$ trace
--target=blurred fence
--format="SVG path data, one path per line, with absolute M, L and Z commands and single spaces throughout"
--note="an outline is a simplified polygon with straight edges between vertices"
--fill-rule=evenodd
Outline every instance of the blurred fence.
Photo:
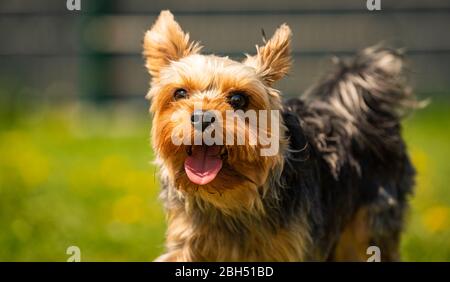
M 142 36 L 162 9 L 169 9 L 173 12 L 185 31 L 189 31 L 193 38 L 202 42 L 205 47 L 204 51 L 239 58 L 245 53 L 254 53 L 254 44 L 261 44 L 261 28 L 269 36 L 280 23 L 287 22 L 294 32 L 293 44 L 294 66 L 290 76 L 278 84 L 279 88 L 289 95 L 298 95 L 324 72 L 332 55 L 347 55 L 369 45 L 384 42 L 391 46 L 406 48 L 411 64 L 411 77 L 419 92 L 444 93 L 450 89 L 450 0 L 409 1 L 381 0 L 382 11 L 369 12 L 366 8 L 366 0 L 310 0 L 300 1 L 288 0 L 268 1 L 246 0 L 213 1 L 207 0 L 109 0 L 82 0 L 82 12 L 66 11 L 66 0 L 0 0 L 0 84 L 16 83 L 27 89 L 24 95 L 58 99 L 83 96 L 95 99 L 133 97 L 143 98 L 147 90 L 149 79 L 140 56 Z

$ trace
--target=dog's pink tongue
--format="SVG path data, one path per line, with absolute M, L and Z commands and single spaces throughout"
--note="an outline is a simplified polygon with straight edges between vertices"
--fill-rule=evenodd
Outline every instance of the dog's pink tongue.
M 216 177 L 222 166 L 222 161 L 219 154 L 220 152 L 220 146 L 194 146 L 192 151 L 192 155 L 187 157 L 184 164 L 185 170 L 188 177 L 193 183 L 200 185 L 204 185 L 212 181 Z

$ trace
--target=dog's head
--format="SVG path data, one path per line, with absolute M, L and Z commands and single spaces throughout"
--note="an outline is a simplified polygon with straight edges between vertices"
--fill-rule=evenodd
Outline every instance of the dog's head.
M 189 34 L 184 33 L 169 11 L 163 11 L 144 38 L 144 54 L 147 69 L 152 77 L 151 88 L 147 96 L 151 101 L 151 111 L 153 115 L 152 137 L 154 149 L 166 177 L 182 196 L 194 196 L 225 210 L 240 208 L 257 208 L 258 203 L 257 199 L 263 194 L 270 175 L 279 170 L 282 163 L 282 150 L 286 142 L 284 138 L 284 129 L 279 112 L 282 108 L 280 94 L 271 86 L 288 72 L 291 63 L 290 52 L 291 30 L 284 24 L 278 28 L 272 38 L 261 47 L 257 47 L 256 55 L 249 56 L 241 62 L 218 56 L 200 54 L 200 44 L 190 40 Z

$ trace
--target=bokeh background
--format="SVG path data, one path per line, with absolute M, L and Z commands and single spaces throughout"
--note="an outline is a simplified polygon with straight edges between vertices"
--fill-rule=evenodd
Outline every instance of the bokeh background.
M 205 45 L 205 52 L 241 58 L 245 52 L 253 53 L 255 44 L 261 44 L 261 28 L 269 36 L 280 23 L 287 22 L 294 30 L 293 51 L 295 62 L 291 75 L 277 85 L 287 96 L 299 95 L 327 69 L 332 55 L 347 56 L 364 47 L 381 42 L 406 49 L 410 68 L 409 75 L 419 97 L 431 99 L 430 106 L 409 116 L 404 124 L 404 135 L 418 172 L 416 191 L 402 243 L 403 259 L 407 261 L 450 261 L 450 132 L 450 2 L 443 0 L 419 1 L 381 0 L 382 11 L 371 12 L 366 10 L 366 0 L 288 0 L 268 1 L 246 0 L 213 1 L 205 0 L 82 0 L 82 12 L 67 11 L 65 0 L 0 0 L 0 261 L 67 261 L 66 249 L 73 245 L 80 247 L 82 261 L 152 261 L 163 249 L 165 224 L 161 206 L 158 200 L 158 185 L 149 139 L 151 121 L 145 96 L 149 81 L 140 53 L 142 37 L 161 9 L 171 9 L 184 29 Z

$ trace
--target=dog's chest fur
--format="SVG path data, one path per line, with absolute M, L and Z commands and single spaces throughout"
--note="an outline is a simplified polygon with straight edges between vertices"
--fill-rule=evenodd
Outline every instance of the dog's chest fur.
M 285 228 L 272 227 L 269 219 L 244 217 L 238 219 L 214 217 L 218 215 L 210 216 L 200 219 L 199 215 L 176 212 L 176 215 L 169 213 L 169 226 L 167 235 L 168 251 L 164 260 L 175 261 L 304 261 L 308 256 L 306 250 L 310 249 L 311 244 L 307 225 L 299 222 L 293 222 Z

